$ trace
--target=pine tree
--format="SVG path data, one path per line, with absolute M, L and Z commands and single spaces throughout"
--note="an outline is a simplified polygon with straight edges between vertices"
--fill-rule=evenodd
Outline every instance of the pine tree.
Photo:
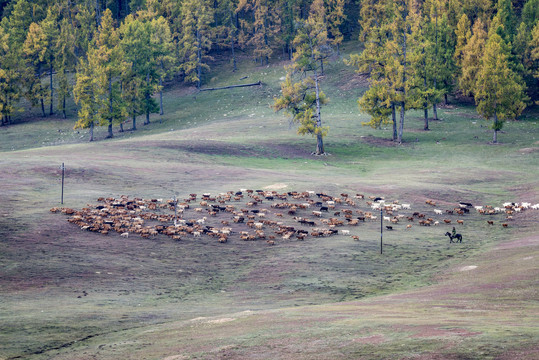
M 516 16 L 513 9 L 513 5 L 511 0 L 498 0 L 496 8 L 497 8 L 497 17 L 499 17 L 500 21 L 504 28 L 501 29 L 505 42 L 512 42 L 513 37 L 516 31 Z
M 76 81 L 73 92 L 75 102 L 79 105 L 78 116 L 78 120 L 73 129 L 89 129 L 89 142 L 94 141 L 93 131 L 95 125 L 99 125 L 101 118 L 99 113 L 99 109 L 101 105 L 100 97 L 102 94 L 100 93 L 101 89 L 97 80 L 98 75 L 97 70 L 91 62 L 81 59 L 77 71 Z
M 284 109 L 287 114 L 292 115 L 292 121 L 299 124 L 298 131 L 300 135 L 310 134 L 317 138 L 317 145 L 314 154 L 319 155 L 325 154 L 323 139 L 328 133 L 329 128 L 322 125 L 321 108 L 328 100 L 320 87 L 320 65 L 329 56 L 326 24 L 323 21 L 323 0 L 315 0 L 311 6 L 308 20 L 299 22 L 298 27 L 298 34 L 294 40 L 296 51 L 293 58 L 293 63 L 288 69 L 286 79 L 281 85 L 282 96 L 276 99 L 273 106 L 276 112 Z M 312 77 L 307 77 L 308 73 L 312 73 Z
M 396 114 L 397 103 L 399 100 L 396 85 L 398 75 L 394 71 L 394 57 L 390 50 L 395 46 L 389 46 L 392 36 L 390 29 L 393 13 L 393 2 L 369 0 L 362 3 L 361 12 L 361 27 L 360 40 L 364 42 L 365 49 L 359 54 L 353 54 L 346 63 L 358 68 L 357 72 L 369 76 L 370 89 L 358 101 L 360 109 L 372 116 L 370 121 L 362 124 L 377 128 L 389 121 L 388 117 L 390 113 L 393 126 L 392 136 L 393 142 L 398 140 L 398 130 Z
M 487 34 L 484 28 L 483 22 L 479 18 L 473 26 L 473 34 L 462 50 L 462 59 L 460 63 L 461 74 L 458 80 L 459 89 L 466 95 L 474 95 L 475 84 L 477 80 L 477 76 L 479 70 L 484 49 L 487 38 Z
M 215 25 L 214 29 L 215 39 L 215 45 L 223 49 L 230 48 L 230 53 L 233 72 L 237 71 L 237 63 L 235 53 L 235 49 L 237 41 L 238 31 L 236 24 L 237 15 L 235 11 L 237 7 L 237 1 L 233 0 L 218 0 L 215 12 Z
M 101 15 L 101 20 L 95 40 L 95 44 L 89 49 L 88 56 L 89 63 L 95 63 L 95 67 L 99 75 L 96 79 L 100 88 L 99 93 L 104 95 L 100 100 L 101 104 L 99 113 L 104 122 L 108 124 L 108 138 L 113 138 L 113 132 L 112 130 L 113 124 L 122 122 L 125 117 L 125 112 L 122 104 L 119 78 L 122 72 L 124 66 L 122 49 L 119 45 L 120 41 L 118 31 L 114 26 L 114 22 L 111 11 L 108 9 Z
M 66 99 L 70 96 L 72 89 L 68 76 L 68 71 L 74 70 L 77 59 L 75 55 L 75 41 L 76 41 L 74 29 L 68 18 L 63 18 L 60 24 L 60 32 L 55 47 L 56 56 L 55 57 L 57 71 L 58 87 L 58 97 L 63 100 L 58 103 L 58 109 L 62 111 L 64 120 L 67 116 L 66 111 Z
M 54 59 L 55 55 L 54 46 L 58 40 L 59 32 L 58 21 L 59 23 L 59 16 L 58 9 L 52 6 L 47 9 L 47 17 L 41 22 L 41 26 L 45 35 L 46 51 L 45 58 L 46 62 L 49 67 L 49 98 L 50 102 L 49 111 L 49 115 L 54 115 L 54 90 L 53 77 L 55 60 Z
M 495 29 L 491 28 L 477 74 L 477 79 L 474 90 L 477 107 L 477 112 L 487 120 L 493 118 L 493 143 L 497 142 L 497 132 L 502 129 L 504 121 L 508 119 L 513 119 L 519 116 L 525 107 L 526 98 L 522 81 L 518 76 L 511 68 L 509 61 L 509 55 L 507 49 L 508 45 Z
M 532 73 L 535 78 L 539 81 L 539 22 L 537 22 L 533 29 L 532 33 L 532 37 L 530 45 L 531 50 L 530 55 L 531 60 L 534 63 L 530 66 L 532 69 Z M 535 103 L 539 105 L 539 100 Z
M 136 127 L 135 118 L 139 108 L 146 116 L 145 125 L 150 123 L 150 114 L 159 112 L 159 107 L 152 95 L 159 90 L 159 82 L 162 75 L 161 70 L 161 61 L 163 57 L 168 56 L 171 46 L 170 30 L 167 23 L 164 18 L 158 17 L 150 21 L 143 16 L 136 18 L 132 15 L 128 15 L 120 27 L 120 31 L 121 37 L 120 46 L 124 55 L 123 58 L 126 64 L 125 71 L 127 73 L 122 75 L 122 81 L 131 91 L 138 90 L 139 94 L 134 95 L 130 100 L 135 101 L 139 99 L 143 99 L 139 107 L 130 106 L 130 112 L 133 117 L 133 131 Z
M 529 29 L 533 29 L 539 20 L 539 0 L 527 0 L 522 10 L 521 19 L 526 25 Z
M 42 71 L 46 63 L 45 58 L 47 48 L 46 47 L 46 37 L 40 25 L 35 23 L 31 23 L 27 36 L 23 46 L 23 51 L 24 57 L 29 68 L 33 70 L 33 77 L 30 73 L 26 78 L 27 80 L 25 85 L 26 89 L 26 97 L 34 107 L 39 101 L 41 104 L 42 117 L 46 117 L 44 103 L 44 99 L 48 94 L 47 90 L 42 85 Z
M 209 66 L 206 61 L 214 59 L 208 53 L 212 46 L 210 25 L 213 20 L 213 10 L 206 0 L 186 0 L 183 5 L 182 10 L 182 30 L 181 37 L 179 41 L 181 67 L 185 74 L 185 81 L 195 83 L 198 89 L 200 89 L 203 70 L 209 70 Z
M 270 0 L 240 0 L 237 8 L 237 12 L 244 12 L 249 14 L 246 18 L 240 19 L 241 29 L 239 40 L 242 46 L 252 46 L 255 60 L 260 61 L 261 65 L 269 62 L 269 58 L 273 52 L 273 48 L 278 40 L 277 36 L 280 26 L 280 9 L 275 6 L 271 6 Z
M 409 91 L 412 84 L 410 81 L 411 71 L 409 53 L 410 38 L 412 25 L 414 18 L 413 0 L 399 0 L 394 2 L 393 17 L 392 21 L 389 26 L 389 30 L 391 33 L 391 39 L 387 44 L 389 51 L 390 60 L 387 69 L 388 77 L 392 79 L 391 82 L 396 94 L 396 102 L 400 108 L 400 116 L 397 134 L 397 142 L 402 143 L 405 116 L 405 112 L 409 106 L 410 95 Z
M 6 32 L 2 26 L 0 26 L 0 102 L 1 126 L 6 125 L 10 123 L 10 117 L 15 110 L 12 99 L 14 90 L 13 81 L 16 80 L 14 71 L 13 70 L 13 56 L 11 56 L 10 48 L 9 33 Z
M 346 16 L 344 13 L 344 8 L 345 0 L 326 0 L 326 15 L 328 31 L 328 35 L 330 36 L 332 44 L 336 47 L 337 51 L 337 55 L 340 55 L 340 45 L 343 41 L 344 37 L 339 27 L 346 20 Z

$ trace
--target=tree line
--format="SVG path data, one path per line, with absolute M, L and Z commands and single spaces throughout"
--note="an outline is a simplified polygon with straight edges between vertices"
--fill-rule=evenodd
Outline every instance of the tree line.
M 437 105 L 448 95 L 457 92 L 473 96 L 479 113 L 487 118 L 493 118 L 494 138 L 505 120 L 517 117 L 527 105 L 537 99 L 539 72 L 539 0 L 516 1 L 506 0 L 196 0 L 12 0 L 0 2 L 0 111 L 3 125 L 9 124 L 14 113 L 20 111 L 20 100 L 24 98 L 41 109 L 42 117 L 58 111 L 66 116 L 66 99 L 73 96 L 78 108 L 77 128 L 89 128 L 91 141 L 93 126 L 107 125 L 111 138 L 113 125 L 119 125 L 122 132 L 125 119 L 132 119 L 132 130 L 136 129 L 136 116 L 145 115 L 145 123 L 149 123 L 151 113 L 163 112 L 162 104 L 154 95 L 161 92 L 165 80 L 175 77 L 200 87 L 215 53 L 228 54 L 233 70 L 237 69 L 236 54 L 239 47 L 260 64 L 266 64 L 278 54 L 293 60 L 282 88 L 284 96 L 274 104 L 276 110 L 285 109 L 299 125 L 299 133 L 311 134 L 317 138 L 317 153 L 323 153 L 323 138 L 329 129 L 322 125 L 320 107 L 328 101 L 320 87 L 319 78 L 330 55 L 337 53 L 344 39 L 359 38 L 361 51 L 347 59 L 348 64 L 369 77 L 370 88 L 359 101 L 360 108 L 372 116 L 369 125 L 393 124 L 395 141 L 401 142 L 406 109 L 424 109 L 427 131 L 429 108 L 437 119 Z
M 162 99 L 158 105 L 153 96 L 162 90 L 166 78 L 177 77 L 200 88 L 204 72 L 208 70 L 215 52 L 227 53 L 236 71 L 236 52 L 238 48 L 244 49 L 260 64 L 267 64 L 278 49 L 288 56 L 292 56 L 292 40 L 296 30 L 295 21 L 301 18 L 309 4 L 309 0 L 161 0 L 55 0 L 13 0 L 0 2 L 2 17 L 0 28 L 0 112 L 2 116 L 2 125 L 9 124 L 14 113 L 21 111 L 20 100 L 24 98 L 34 106 L 40 107 L 43 118 L 59 110 L 66 118 L 66 99 L 72 96 L 78 107 L 78 119 L 75 128 L 89 128 L 91 141 L 94 126 L 108 125 L 108 136 L 113 137 L 112 126 L 119 125 L 122 132 L 124 119 L 131 118 L 135 129 L 137 115 L 145 115 L 145 124 L 149 123 L 151 113 L 163 112 Z M 337 26 L 333 31 L 335 44 L 342 42 L 343 37 Z M 344 0 L 327 0 L 342 11 Z M 343 20 L 335 20 L 334 24 L 341 24 Z M 55 105 L 54 98 L 60 99 Z
M 401 142 L 406 109 L 424 110 L 424 130 L 430 129 L 428 111 L 432 107 L 433 117 L 437 120 L 437 105 L 448 95 L 456 92 L 473 97 L 477 106 L 477 112 L 487 120 L 492 119 L 493 142 L 497 142 L 497 135 L 505 120 L 516 119 L 528 105 L 538 98 L 539 82 L 539 1 L 483 0 L 459 0 L 455 1 L 433 0 L 416 1 L 408 0 L 385 1 L 363 0 L 361 10 L 361 39 L 365 45 L 365 51 L 351 57 L 349 63 L 357 67 L 358 71 L 369 75 L 370 88 L 359 101 L 360 108 L 371 115 L 370 126 L 377 127 L 383 124 L 393 124 L 393 140 Z

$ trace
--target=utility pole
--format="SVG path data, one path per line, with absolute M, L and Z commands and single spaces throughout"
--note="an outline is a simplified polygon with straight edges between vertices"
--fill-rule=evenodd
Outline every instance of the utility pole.
M 380 236 L 381 234 L 380 241 L 380 254 L 384 253 L 383 252 L 383 211 L 381 207 L 380 209 L 380 222 L 381 226 L 380 229 Z

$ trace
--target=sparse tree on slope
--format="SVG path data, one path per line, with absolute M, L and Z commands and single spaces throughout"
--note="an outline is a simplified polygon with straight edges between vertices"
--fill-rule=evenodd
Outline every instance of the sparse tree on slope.
M 282 94 L 280 98 L 275 99 L 274 108 L 277 111 L 284 109 L 286 113 L 290 114 L 293 121 L 299 124 L 298 133 L 302 135 L 309 134 L 317 138 L 317 145 L 314 154 L 319 155 L 325 154 L 323 138 L 327 135 L 328 127 L 322 126 L 321 108 L 328 100 L 320 88 L 320 65 L 329 56 L 326 24 L 322 22 L 317 10 L 321 8 L 320 3 L 324 0 L 315 0 L 312 6 L 309 18 L 305 21 L 300 22 L 297 35 L 294 41 L 294 45 L 296 49 L 293 60 L 293 64 L 289 67 L 286 79 L 281 85 Z M 312 73 L 312 78 L 306 75 Z M 294 80 L 299 75 L 300 79 Z

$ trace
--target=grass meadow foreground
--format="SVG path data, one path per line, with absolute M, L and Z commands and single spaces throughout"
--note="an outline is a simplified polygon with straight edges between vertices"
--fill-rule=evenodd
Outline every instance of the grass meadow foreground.
M 357 113 L 356 98 L 365 90 L 366 82 L 338 63 L 328 66 L 323 86 L 331 101 L 321 115 L 331 131 L 326 139 L 327 156 L 313 157 L 315 139 L 297 136 L 285 117 L 269 109 L 284 74 L 281 64 L 260 68 L 245 62 L 251 82 L 262 80 L 262 87 L 196 93 L 186 88 L 171 88 L 165 94 L 165 115 L 152 117 L 152 124 L 105 141 L 104 128 L 96 131 L 97 142 L 86 143 L 86 132 L 73 132 L 73 120 L 47 119 L 0 128 L 0 359 L 527 359 L 539 357 L 538 298 L 539 210 L 522 210 L 508 220 L 504 211 L 482 216 L 473 207 L 468 215 L 448 214 L 461 200 L 480 206 L 502 207 L 503 202 L 539 203 L 538 112 L 533 109 L 518 121 L 506 123 L 497 145 L 490 144 L 491 130 L 469 105 L 456 102 L 440 110 L 441 121 L 431 121 L 431 131 L 424 132 L 420 113 L 408 112 L 403 145 L 390 143 L 390 129 L 375 130 L 360 126 L 366 117 Z M 188 198 L 191 193 L 199 194 L 191 208 L 199 207 L 200 195 L 236 192 L 243 188 L 284 193 L 310 191 L 338 196 L 342 193 L 366 195 L 353 210 L 369 211 L 369 195 L 412 205 L 400 222 L 384 232 L 384 254 L 380 254 L 380 222 L 370 220 L 347 228 L 351 234 L 284 240 L 276 235 L 273 247 L 264 240 L 244 241 L 233 233 L 224 244 L 209 236 L 196 237 L 189 233 L 179 241 L 161 234 L 147 238 L 110 232 L 106 235 L 80 229 L 64 215 L 50 212 L 51 207 L 81 208 L 98 205 L 98 197 L 154 199 Z M 217 86 L 241 82 L 242 73 L 228 74 L 225 67 L 207 77 L 208 84 Z M 426 227 L 406 220 L 417 211 L 440 223 Z M 60 206 L 60 163 L 66 163 L 65 204 Z M 455 226 L 464 237 L 463 243 L 450 244 L 444 234 Z M 186 219 L 204 216 L 215 226 L 226 220 L 189 210 Z M 268 200 L 257 206 L 268 209 L 267 220 L 280 220 Z M 315 219 L 310 208 L 296 215 L 320 221 L 334 216 L 332 212 Z M 282 221 L 297 227 L 291 215 Z M 242 199 L 236 207 L 245 207 L 248 199 Z M 424 203 L 428 200 L 436 201 L 436 207 Z

